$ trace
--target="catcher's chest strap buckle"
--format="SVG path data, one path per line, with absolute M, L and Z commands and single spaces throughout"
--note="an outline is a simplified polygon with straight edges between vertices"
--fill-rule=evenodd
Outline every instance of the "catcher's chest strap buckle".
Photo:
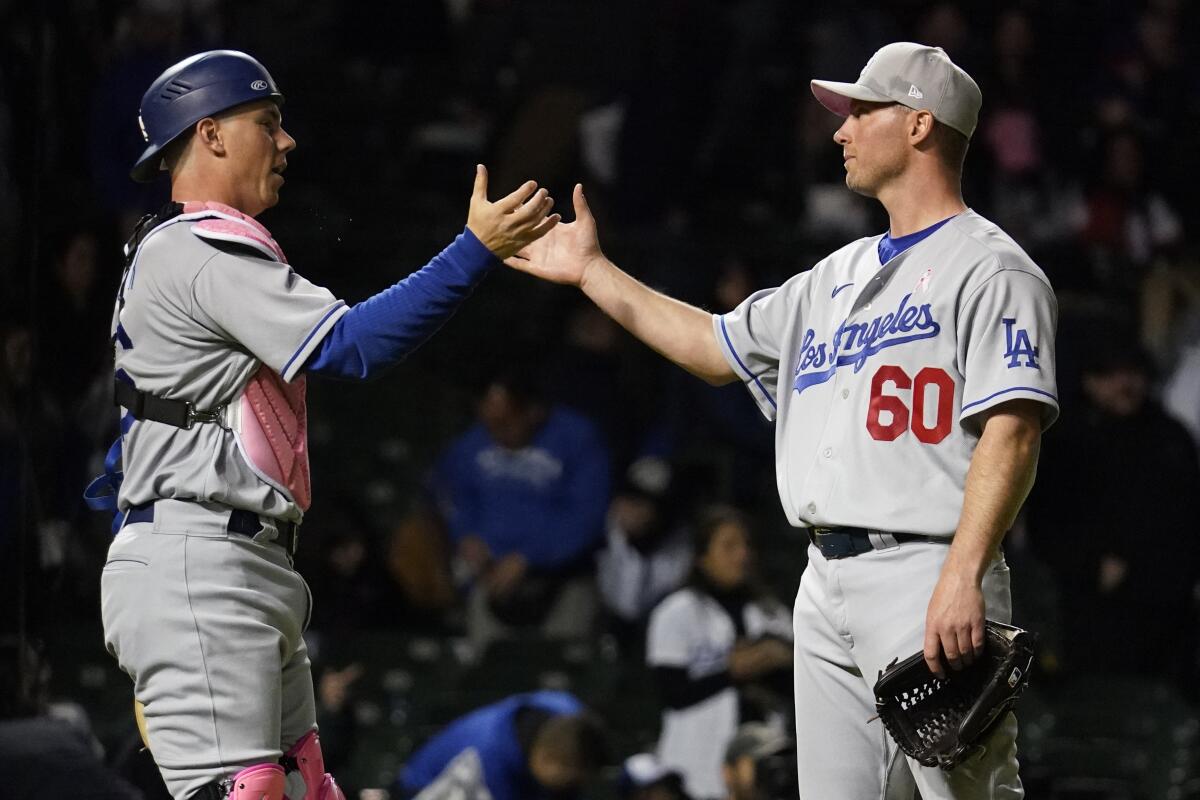
M 225 403 L 211 410 L 198 410 L 192 402 L 183 400 L 163 398 L 138 389 L 130 383 L 116 377 L 114 381 L 114 405 L 126 408 L 135 419 L 143 419 L 164 423 L 180 429 L 190 430 L 198 423 L 214 423 L 223 425 L 226 409 Z

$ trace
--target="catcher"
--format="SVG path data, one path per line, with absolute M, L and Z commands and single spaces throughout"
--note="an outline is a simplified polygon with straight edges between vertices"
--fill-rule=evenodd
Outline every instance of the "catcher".
M 115 511 L 115 534 L 102 577 L 102 613 L 107 647 L 134 681 L 136 699 L 143 704 L 148 743 L 172 796 L 180 800 L 342 800 L 342 793 L 325 770 L 316 731 L 313 684 L 303 635 L 312 602 L 307 586 L 293 565 L 299 526 L 311 498 L 306 440 L 305 382 L 307 373 L 361 380 L 398 361 L 431 334 L 497 263 L 555 226 L 550 197 L 530 182 L 497 203 L 488 202 L 486 171 L 478 166 L 466 227 L 428 266 L 353 308 L 296 274 L 270 232 L 253 218 L 277 203 L 293 141 L 281 125 L 282 96 L 264 66 L 242 52 L 203 52 L 169 68 L 149 87 L 138 119 L 148 146 L 131 173 L 139 181 L 169 171 L 173 203 L 141 222 L 130 244 L 113 320 L 117 404 L 122 407 L 121 435 L 107 459 L 107 473 L 88 489 L 92 506 Z

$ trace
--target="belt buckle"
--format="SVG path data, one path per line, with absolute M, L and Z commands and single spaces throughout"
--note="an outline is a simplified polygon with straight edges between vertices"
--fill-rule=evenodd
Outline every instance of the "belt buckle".
M 827 560 L 839 560 L 855 554 L 850 548 L 836 546 L 831 536 L 837 532 L 834 528 L 813 526 L 809 528 L 811 541 Z
M 221 404 L 214 408 L 209 410 L 198 410 L 191 401 L 185 401 L 186 411 L 184 430 L 191 430 L 196 423 L 217 423 L 221 422 L 227 404 Z

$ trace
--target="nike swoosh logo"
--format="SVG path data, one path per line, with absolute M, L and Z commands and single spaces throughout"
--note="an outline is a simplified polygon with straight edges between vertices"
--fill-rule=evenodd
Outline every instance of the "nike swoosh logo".
M 848 283 L 835 287 L 831 295 L 831 299 L 836 297 L 841 291 L 849 287 L 855 285 L 852 283 Z

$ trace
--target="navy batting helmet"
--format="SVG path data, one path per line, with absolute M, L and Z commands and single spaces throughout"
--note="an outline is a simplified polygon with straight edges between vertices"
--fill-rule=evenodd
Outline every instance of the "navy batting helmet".
M 194 55 L 170 67 L 155 80 L 143 96 L 139 112 L 139 126 L 148 145 L 129 173 L 134 180 L 144 182 L 152 181 L 162 166 L 161 153 L 166 146 L 202 119 L 241 104 L 267 98 L 281 105 L 284 99 L 271 76 L 263 65 L 247 54 L 232 50 L 215 50 Z

